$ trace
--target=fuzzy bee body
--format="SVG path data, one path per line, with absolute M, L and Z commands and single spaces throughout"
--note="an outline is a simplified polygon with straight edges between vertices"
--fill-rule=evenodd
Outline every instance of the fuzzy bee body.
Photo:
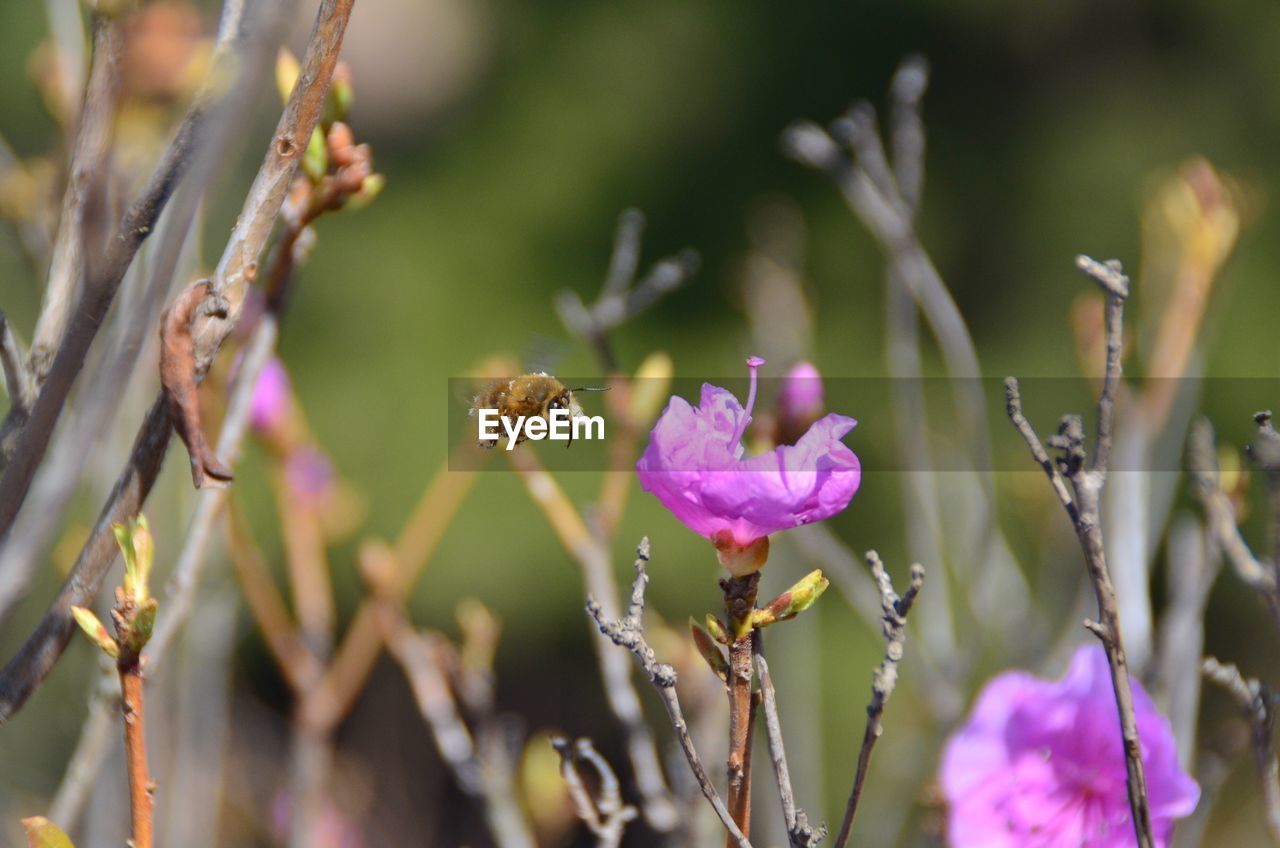
M 541 418 L 549 421 L 552 411 L 562 409 L 567 410 L 571 420 L 585 414 L 574 396 L 574 392 L 554 377 L 544 372 L 536 372 L 495 381 L 475 396 L 469 415 L 476 416 L 481 409 L 496 409 L 499 416 L 515 420 L 521 418 Z M 479 441 L 482 448 L 493 448 L 498 442 L 498 438 Z M 527 439 L 522 429 L 517 444 Z

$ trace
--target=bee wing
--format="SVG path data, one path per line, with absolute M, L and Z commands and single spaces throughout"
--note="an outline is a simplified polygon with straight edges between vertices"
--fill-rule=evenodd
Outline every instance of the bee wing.
M 528 341 L 522 360 L 525 364 L 525 370 L 530 373 L 538 373 L 555 374 L 557 367 L 572 353 L 574 346 L 567 340 L 548 336 L 535 334 Z

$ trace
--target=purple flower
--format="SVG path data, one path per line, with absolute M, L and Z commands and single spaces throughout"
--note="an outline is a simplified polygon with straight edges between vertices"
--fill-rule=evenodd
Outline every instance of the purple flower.
M 822 415 L 825 403 L 825 394 L 821 375 L 811 362 L 803 361 L 793 366 L 784 377 L 776 404 L 776 418 L 773 437 L 777 444 L 795 444 L 802 436 Z
M 283 363 L 278 357 L 272 356 L 263 367 L 254 388 L 250 410 L 250 424 L 257 433 L 270 433 L 279 427 L 288 414 L 291 392 L 290 380 Z
M 655 495 L 684 525 L 715 542 L 718 548 L 748 548 L 774 532 L 825 519 L 845 509 L 861 483 L 859 458 L 839 440 L 857 424 L 853 419 L 831 413 L 815 423 L 793 446 L 781 446 L 770 452 L 744 459 L 741 438 L 749 422 L 757 388 L 757 369 L 764 361 L 754 356 L 747 361 L 751 371 L 750 391 L 745 411 L 730 391 L 704 383 L 698 408 L 681 398 L 673 397 L 651 432 L 650 442 L 636 465 L 641 487 Z
M 794 365 L 784 377 L 778 400 L 779 408 L 782 414 L 798 417 L 816 416 L 823 408 L 825 400 L 824 388 L 821 375 L 816 367 L 811 362 L 803 361 Z
M 952 736 L 943 754 L 940 778 L 949 806 L 949 844 L 954 848 L 1031 848 L 1131 848 L 1135 838 L 1127 795 L 1125 759 L 1109 667 L 1102 648 L 1093 644 L 1076 650 L 1066 675 L 1059 681 L 1045 681 L 1023 672 L 1005 672 L 989 682 L 979 696 L 967 723 Z M 1168 846 L 1175 819 L 1191 814 L 1201 793 L 1195 781 L 1180 769 L 1170 725 L 1136 681 L 1131 682 L 1156 846 Z

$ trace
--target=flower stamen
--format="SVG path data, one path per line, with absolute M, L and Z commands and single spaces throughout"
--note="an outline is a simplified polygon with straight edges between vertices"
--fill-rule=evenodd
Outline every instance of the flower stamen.
M 758 375 L 758 368 L 765 364 L 765 360 L 757 356 L 752 356 L 747 359 L 746 363 L 750 370 L 750 380 L 748 397 L 743 415 L 738 424 L 733 437 L 730 443 L 731 449 L 735 451 L 740 447 L 741 439 L 750 421 L 757 393 Z

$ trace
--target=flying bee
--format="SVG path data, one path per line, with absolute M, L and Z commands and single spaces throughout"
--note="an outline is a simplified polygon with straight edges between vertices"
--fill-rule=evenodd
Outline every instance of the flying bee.
M 606 391 L 607 388 L 582 387 L 571 389 L 546 372 L 536 372 L 494 381 L 474 397 L 469 414 L 473 417 L 479 415 L 479 410 L 496 410 L 499 417 L 511 420 L 541 418 L 550 426 L 552 413 L 558 410 L 566 410 L 570 422 L 585 415 L 573 393 L 578 392 Z M 481 439 L 479 443 L 482 448 L 494 448 L 500 437 L 490 439 Z M 516 444 L 528 440 L 523 426 L 516 440 Z M 572 428 L 566 446 L 572 445 Z

